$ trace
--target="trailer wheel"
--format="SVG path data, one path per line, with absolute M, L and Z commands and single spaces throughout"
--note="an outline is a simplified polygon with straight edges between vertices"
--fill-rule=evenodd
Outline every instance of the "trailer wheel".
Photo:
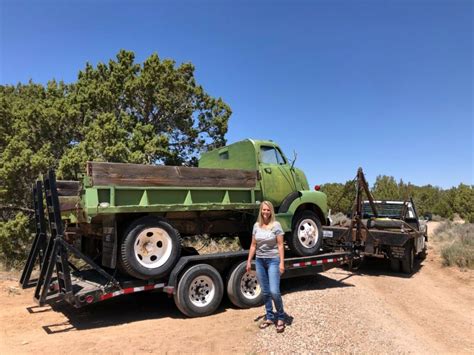
M 405 252 L 404 256 L 401 260 L 401 268 L 403 272 L 404 273 L 409 274 L 413 273 L 414 267 L 415 251 L 413 246 L 410 242 L 405 248 Z
M 134 221 L 127 230 L 121 245 L 120 261 L 121 267 L 125 272 L 132 276 L 140 279 L 161 278 L 166 276 L 171 270 L 177 261 L 181 253 L 181 239 L 178 231 L 165 221 L 151 216 L 147 216 Z
M 177 290 L 174 296 L 175 303 L 180 311 L 189 317 L 198 317 L 210 315 L 217 309 L 221 302 L 224 292 L 222 279 L 218 271 L 212 266 L 205 264 L 199 264 L 191 267 L 183 274 L 178 283 Z
M 389 260 L 390 262 L 390 268 L 392 272 L 400 272 L 400 259 L 396 258 L 392 256 Z
M 289 246 L 292 251 L 299 256 L 309 256 L 317 254 L 320 248 L 322 241 L 322 228 L 321 223 L 317 215 L 311 211 L 304 211 L 296 216 L 294 227 L 292 232 L 289 236 L 287 240 Z
M 236 265 L 231 271 L 227 280 L 227 293 L 232 304 L 240 308 L 248 308 L 260 306 L 263 302 L 263 293 L 257 279 L 256 272 L 253 270 L 247 273 L 246 268 L 246 260 Z

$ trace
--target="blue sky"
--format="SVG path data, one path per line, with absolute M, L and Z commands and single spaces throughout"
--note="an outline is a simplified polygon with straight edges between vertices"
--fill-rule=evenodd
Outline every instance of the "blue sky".
M 179 63 L 191 61 L 196 67 L 196 79 L 212 95 L 221 97 L 233 108 L 227 139 L 232 142 L 248 137 L 276 140 L 290 158 L 297 151 L 296 165 L 305 171 L 311 184 L 346 181 L 354 177 L 359 166 L 363 167 L 371 185 L 377 175 L 384 174 L 418 185 L 430 184 L 448 188 L 461 182 L 473 184 L 473 34 L 474 2 L 470 0 L 415 0 L 381 1 L 377 0 L 275 1 L 45 1 L 1 0 L 0 84 L 14 84 L 31 80 L 45 84 L 51 78 L 72 82 L 86 63 L 108 62 L 121 49 L 133 50 L 139 63 L 156 51 L 161 58 L 172 58 Z

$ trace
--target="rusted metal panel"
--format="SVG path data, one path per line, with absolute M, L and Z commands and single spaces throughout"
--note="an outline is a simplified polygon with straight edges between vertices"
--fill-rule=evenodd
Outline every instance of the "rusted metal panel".
M 78 196 L 80 193 L 81 189 L 81 185 L 78 181 L 58 180 L 57 179 L 57 184 L 58 196 Z
M 122 186 L 154 186 L 209 187 L 250 188 L 255 188 L 257 183 L 257 171 L 234 169 L 214 169 L 187 167 L 167 166 L 158 166 L 134 164 L 96 162 L 87 162 L 87 173 L 90 178 L 91 186 L 105 186 L 109 185 Z
M 80 196 L 59 196 L 59 200 L 60 206 L 62 212 L 68 211 L 72 211 L 77 210 L 80 206 L 81 201 Z

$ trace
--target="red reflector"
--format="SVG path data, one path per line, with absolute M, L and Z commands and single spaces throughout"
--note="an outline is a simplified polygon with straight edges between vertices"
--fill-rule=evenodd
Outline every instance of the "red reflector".
M 319 186 L 321 185 L 315 185 L 314 188 L 316 191 L 319 191 L 321 187 Z
M 85 300 L 86 300 L 86 303 L 90 303 L 89 304 L 93 302 L 94 301 L 94 297 L 92 295 L 88 295 Z

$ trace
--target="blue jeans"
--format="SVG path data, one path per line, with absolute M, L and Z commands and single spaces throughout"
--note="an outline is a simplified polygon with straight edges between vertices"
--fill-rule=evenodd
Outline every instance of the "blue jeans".
M 274 258 L 257 258 L 255 263 L 256 267 L 257 278 L 263 292 L 266 314 L 266 319 L 271 321 L 280 320 L 284 320 L 284 314 L 283 304 L 280 292 L 280 272 L 279 268 L 280 260 L 279 256 Z M 275 306 L 276 311 L 274 314 L 273 309 L 272 299 Z

